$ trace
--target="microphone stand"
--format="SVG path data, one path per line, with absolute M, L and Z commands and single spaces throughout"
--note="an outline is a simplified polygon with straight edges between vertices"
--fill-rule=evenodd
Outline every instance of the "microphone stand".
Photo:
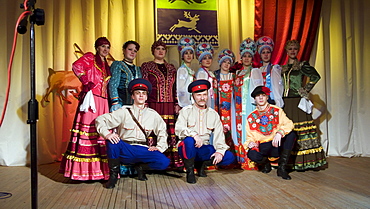
M 35 40 L 34 25 L 34 21 L 31 20 L 30 23 L 30 83 L 31 97 L 28 103 L 28 117 L 27 124 L 30 124 L 30 136 L 31 158 L 31 185 L 32 205 L 32 209 L 37 209 L 38 203 L 38 172 L 37 149 L 37 128 L 36 124 L 38 119 L 38 102 L 35 96 L 36 89 L 35 86 Z
M 36 2 L 36 0 L 30 0 L 26 2 L 28 10 L 32 10 L 32 13 L 29 19 L 30 21 L 30 95 L 31 97 L 28 103 L 28 117 L 27 124 L 30 124 L 30 140 L 31 162 L 31 198 L 32 209 L 38 209 L 38 172 L 37 149 L 37 126 L 36 126 L 39 114 L 38 103 L 36 97 L 35 72 L 35 37 L 34 24 L 40 25 L 44 25 L 45 17 L 44 10 L 40 9 L 34 9 L 34 5 Z M 18 32 L 22 34 L 26 33 L 27 16 L 23 21 L 18 27 Z M 21 8 L 26 8 L 25 5 L 21 4 Z

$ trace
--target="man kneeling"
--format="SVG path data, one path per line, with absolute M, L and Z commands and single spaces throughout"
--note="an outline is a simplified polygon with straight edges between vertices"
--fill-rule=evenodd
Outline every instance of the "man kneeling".
M 129 84 L 129 90 L 135 103 L 131 106 L 125 106 L 113 112 L 102 115 L 96 118 L 96 122 L 97 130 L 104 138 L 108 140 L 107 147 L 108 162 L 110 171 L 110 177 L 105 188 L 114 188 L 117 181 L 120 168 L 120 163 L 127 164 L 134 164 L 138 175 L 138 179 L 143 181 L 147 180 L 144 170 L 163 170 L 168 167 L 170 160 L 162 153 L 168 148 L 167 141 L 167 137 L 166 124 L 158 113 L 153 109 L 145 107 L 145 103 L 152 87 L 149 81 L 140 78 L 132 80 Z M 157 136 L 157 145 L 148 148 L 146 141 L 147 136 L 152 132 Z M 108 130 L 116 128 L 118 134 L 109 132 Z
M 263 86 L 257 86 L 251 94 L 251 95 L 255 100 L 257 106 L 255 110 L 251 112 L 247 118 L 247 123 L 246 127 L 247 133 L 247 140 L 244 146 L 246 150 L 250 148 L 247 155 L 249 159 L 259 164 L 259 167 L 263 173 L 268 173 L 271 171 L 271 167 L 268 156 L 276 158 L 279 157 L 277 175 L 282 177 L 283 179 L 290 180 L 291 178 L 286 170 L 286 166 L 295 141 L 295 133 L 291 132 L 294 127 L 293 123 L 286 115 L 282 109 L 274 105 L 270 105 L 267 101 L 270 94 L 270 89 Z
M 179 154 L 183 160 L 186 170 L 186 178 L 188 183 L 196 183 L 194 172 L 194 168 L 196 167 L 200 177 L 205 177 L 207 176 L 204 170 L 206 166 L 213 165 L 229 165 L 235 161 L 235 157 L 231 152 L 226 150 L 230 147 L 225 142 L 225 137 L 223 132 L 223 128 L 220 117 L 216 111 L 206 105 L 208 98 L 208 90 L 210 87 L 209 81 L 205 80 L 197 80 L 188 85 L 188 92 L 191 93 L 195 102 L 193 105 L 189 105 L 185 107 L 179 112 L 179 116 L 175 125 L 175 132 L 181 141 L 178 145 L 178 150 Z M 210 141 L 211 134 L 213 134 L 213 146 Z

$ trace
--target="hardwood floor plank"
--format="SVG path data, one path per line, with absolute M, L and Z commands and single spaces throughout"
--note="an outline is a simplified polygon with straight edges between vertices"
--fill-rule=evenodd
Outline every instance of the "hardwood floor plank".
M 330 157 L 328 167 L 324 170 L 319 171 L 291 172 L 292 180 L 284 180 L 276 175 L 276 170 L 272 170 L 269 174 L 253 171 L 244 171 L 235 169 L 227 170 L 220 169 L 216 171 L 207 173 L 209 177 L 203 178 L 197 177 L 197 184 L 186 184 L 185 173 L 168 172 L 164 174 L 156 173 L 148 175 L 149 180 L 144 182 L 139 181 L 135 178 L 124 177 L 120 179 L 114 189 L 106 189 L 100 181 L 81 182 L 71 180 L 58 173 L 59 163 L 44 165 L 39 166 L 38 189 L 38 206 L 43 209 L 76 208 L 84 209 L 91 208 L 182 208 L 271 208 L 370 208 L 370 158 L 350 158 Z M 0 199 L 0 209 L 31 208 L 30 167 L 8 167 L 0 166 L 0 192 L 8 192 L 12 194 L 11 198 Z

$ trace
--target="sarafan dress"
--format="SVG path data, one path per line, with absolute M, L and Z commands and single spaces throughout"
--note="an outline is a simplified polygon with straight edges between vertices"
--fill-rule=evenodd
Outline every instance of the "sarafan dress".
M 109 179 L 109 170 L 106 149 L 105 139 L 98 134 L 95 125 L 95 118 L 98 116 L 109 112 L 107 90 L 108 82 L 110 78 L 109 71 L 109 67 L 106 62 L 102 62 L 100 56 L 89 52 L 73 63 L 72 69 L 83 85 L 83 90 L 80 94 L 79 99 L 79 103 L 71 131 L 71 137 L 66 151 L 63 155 L 60 167 L 60 172 L 64 174 L 65 177 L 68 177 L 74 180 L 92 180 Z M 90 109 L 86 112 L 80 110 L 79 108 L 83 101 L 88 90 L 92 90 L 96 111 Z M 86 88 L 90 85 L 89 89 Z
M 246 132 L 247 117 L 256 107 L 254 103 L 254 99 L 250 96 L 255 87 L 263 85 L 263 79 L 262 75 L 258 69 L 251 66 L 247 68 L 243 67 L 241 63 L 236 63 L 233 67 L 236 71 L 234 79 L 234 85 L 235 115 L 235 127 L 234 131 L 236 136 L 234 140 L 235 144 L 236 157 L 242 169 L 247 170 L 257 170 L 256 164 L 247 157 L 247 150 L 245 150 L 243 145 L 247 139 L 247 130 Z

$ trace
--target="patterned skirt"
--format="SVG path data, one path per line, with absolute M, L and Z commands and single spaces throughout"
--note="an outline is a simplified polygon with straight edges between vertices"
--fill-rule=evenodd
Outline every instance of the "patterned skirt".
M 292 151 L 293 167 L 296 170 L 304 170 L 317 168 L 326 164 L 326 160 L 324 151 L 317 133 L 317 128 L 312 118 L 311 114 L 307 114 L 297 107 L 301 98 L 284 98 L 284 104 L 285 102 L 284 110 L 288 118 L 294 122 L 294 131 L 296 131 L 297 137 L 297 142 L 294 147 Z
M 105 140 L 97 133 L 95 125 L 95 118 L 105 113 L 109 112 L 108 103 L 106 98 L 99 97 L 94 95 L 94 98 L 96 107 L 96 111 L 94 114 L 91 110 L 87 113 L 79 111 L 79 105 L 78 107 L 73 125 L 71 136 L 67 149 L 63 156 L 61 163 L 59 172 L 64 174 L 65 177 L 68 177 L 74 180 L 92 180 L 109 179 L 109 170 L 107 157 Z
M 149 103 L 148 106 L 153 109 L 157 111 L 161 116 L 164 121 L 167 125 L 167 131 L 168 135 L 167 142 L 169 147 L 168 148 L 164 153 L 170 160 L 170 164 L 168 168 L 170 170 L 179 168 L 183 166 L 183 164 L 182 160 L 179 155 L 178 152 L 176 145 L 177 145 L 178 139 L 175 134 L 175 103 L 173 102 L 158 102 L 154 103 Z M 156 139 L 152 139 L 156 137 L 150 137 L 148 138 L 153 140 L 152 144 L 156 144 Z

